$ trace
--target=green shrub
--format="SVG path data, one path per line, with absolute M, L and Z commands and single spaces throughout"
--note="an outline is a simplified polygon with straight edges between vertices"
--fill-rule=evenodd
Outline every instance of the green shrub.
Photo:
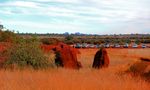
M 0 31 L 0 42 L 14 42 L 16 40 L 17 36 L 16 34 L 8 30 L 6 31 Z
M 65 40 L 73 40 L 74 37 L 71 35 L 67 35 L 65 38 Z
M 41 41 L 42 43 L 48 45 L 55 44 L 59 42 L 59 40 L 55 38 L 42 38 Z
M 34 42 L 30 43 L 23 42 L 18 44 L 17 44 L 13 46 L 12 47 L 12 48 L 7 51 L 8 53 L 8 60 L 6 60 L 5 65 L 6 69 L 9 66 L 16 66 L 20 68 L 31 67 L 35 69 L 41 69 L 46 68 L 50 66 L 51 66 L 51 64 L 48 60 L 48 56 L 47 58 L 39 47 L 39 43 L 38 42 Z

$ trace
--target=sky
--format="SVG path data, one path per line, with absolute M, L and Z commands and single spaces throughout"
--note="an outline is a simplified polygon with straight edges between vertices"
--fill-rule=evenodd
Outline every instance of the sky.
M 150 33 L 150 0 L 0 0 L 0 23 L 4 25 L 4 27 L 5 27 L 11 30 L 22 32 L 27 33 L 25 32 L 32 33 L 62 33 L 66 32 L 73 33 L 78 32 L 90 34 L 127 34 L 136 33 L 145 34 Z

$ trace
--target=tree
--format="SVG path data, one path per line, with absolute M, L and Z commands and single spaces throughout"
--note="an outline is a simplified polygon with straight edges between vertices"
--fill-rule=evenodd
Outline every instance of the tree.
M 67 35 L 65 38 L 65 40 L 73 40 L 74 37 L 71 35 Z
M 136 39 L 135 42 L 136 44 L 140 44 L 141 43 L 139 39 Z

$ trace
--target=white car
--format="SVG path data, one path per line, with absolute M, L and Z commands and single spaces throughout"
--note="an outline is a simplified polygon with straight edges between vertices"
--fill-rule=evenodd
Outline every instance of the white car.
M 76 45 L 75 43 L 75 48 L 81 48 L 83 46 L 79 43 L 77 43 Z
M 98 43 L 96 46 L 96 48 L 100 48 L 101 47 Z
M 145 48 L 148 47 L 144 44 L 143 43 L 141 47 L 143 48 Z
M 122 47 L 118 44 L 115 44 L 114 46 L 115 48 L 119 48 Z
M 83 43 L 82 46 L 82 48 L 87 48 L 88 46 L 88 44 L 87 43 Z
M 109 48 L 111 46 L 109 44 L 105 44 L 104 46 L 105 48 Z
M 137 44 L 133 44 L 132 46 L 133 48 L 137 48 L 139 46 Z
M 124 48 L 128 48 L 130 46 L 126 43 L 127 44 L 123 45 Z

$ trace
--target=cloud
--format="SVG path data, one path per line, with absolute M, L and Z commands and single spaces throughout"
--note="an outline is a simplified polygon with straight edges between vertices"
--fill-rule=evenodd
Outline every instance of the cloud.
M 7 2 L 3 4 L 0 4 L 0 6 L 17 6 L 16 8 L 10 7 L 12 9 L 10 10 L 6 10 L 6 13 L 4 10 L 4 13 L 15 14 L 14 9 L 16 10 L 16 14 L 20 14 L 35 15 L 43 15 L 44 12 L 44 15 L 53 16 L 71 17 L 77 19 L 75 18 L 79 19 L 78 18 L 86 20 L 92 19 L 94 22 L 97 18 L 98 22 L 100 18 L 100 20 L 109 21 L 114 22 L 118 20 L 123 21 L 130 21 L 141 18 L 148 18 L 150 13 L 150 10 L 143 8 L 145 7 L 140 7 L 139 3 L 134 3 L 135 0 L 130 1 L 130 2 L 127 0 L 128 1 L 118 0 L 100 0 L 102 1 L 94 0 L 86 0 L 88 1 L 95 5 L 96 6 L 88 5 L 82 5 L 84 6 L 78 5 L 80 6 L 72 5 L 68 7 L 65 3 L 62 8 L 62 6 L 58 6 L 57 3 L 53 5 L 50 3 L 49 4 L 45 3 L 41 3 L 35 2 L 31 0 L 30 2 L 26 1 L 16 1 L 12 3 L 13 2 Z M 79 3 L 85 1 L 83 0 L 45 0 L 37 0 L 35 1 L 45 2 L 62 2 L 75 3 Z M 102 6 L 104 7 L 99 7 Z M 26 8 L 21 8 L 24 7 Z M 32 9 L 27 9 L 30 8 Z M 38 9 L 33 9 L 36 8 Z M 21 13 L 18 13 L 19 12 Z
M 79 3 L 83 0 L 33 0 L 31 1 L 44 2 L 51 2 L 64 3 L 74 3 L 72 4 L 76 3 Z
M 24 32 L 24 30 L 27 32 L 31 32 L 42 33 L 44 32 L 49 33 L 47 32 L 56 33 L 64 33 L 64 29 L 66 32 L 77 32 L 77 30 L 81 32 L 85 32 L 86 30 L 87 29 L 79 25 L 77 25 L 73 23 L 67 24 L 69 23 L 43 23 L 39 22 L 35 23 L 36 22 L 22 21 L 14 21 L 8 20 L 10 21 L 5 21 L 5 23 L 7 22 L 8 29 L 9 28 L 13 30 L 13 28 L 11 28 L 12 26 L 16 28 L 16 30 L 19 30 L 20 32 Z M 30 30 L 31 28 L 32 30 L 32 31 Z
M 55 28 L 52 26 L 56 26 L 60 24 L 64 25 L 64 29 L 68 30 L 68 28 L 73 28 L 73 27 L 79 30 L 83 29 L 83 27 L 85 31 L 86 29 L 90 30 L 94 29 L 98 31 L 99 28 L 103 30 L 106 30 L 101 26 L 107 26 L 108 31 L 114 30 L 112 31 L 115 32 L 114 27 L 117 31 L 117 27 L 119 30 L 122 26 L 123 28 L 127 27 L 131 27 L 127 29 L 131 30 L 131 28 L 136 30 L 137 32 L 141 32 L 142 28 L 145 29 L 144 26 L 148 28 L 148 24 L 149 25 L 147 21 L 150 21 L 150 5 L 149 7 L 150 1 L 146 0 L 21 0 L 7 1 L 0 3 L 0 8 L 1 6 L 0 12 L 1 16 L 8 16 L 14 20 L 25 24 L 24 27 L 26 25 L 30 28 L 34 26 L 29 26 L 29 24 L 25 23 L 27 21 L 32 23 L 31 25 L 35 25 L 33 23 L 38 23 L 43 17 L 43 22 L 39 24 L 50 22 L 48 23 L 54 22 L 51 27 L 48 24 L 48 28 L 43 27 L 45 26 L 40 26 L 39 28 L 41 27 L 45 29 L 46 29 Z M 145 24 L 142 26 L 137 23 L 141 22 Z M 6 20 L 8 20 L 8 19 L 4 17 L 0 17 Z M 139 27 L 142 27 L 139 31 L 138 28 Z M 137 25 L 138 25 L 137 28 L 133 28 Z M 131 24 L 134 23 L 136 24 Z M 129 32 L 131 31 L 126 31 Z
M 9 2 L 1 3 L 0 6 L 3 7 L 11 7 L 9 6 L 16 7 L 22 7 L 33 8 L 37 8 L 38 7 L 37 3 L 33 2 L 21 1 L 7 1 Z

